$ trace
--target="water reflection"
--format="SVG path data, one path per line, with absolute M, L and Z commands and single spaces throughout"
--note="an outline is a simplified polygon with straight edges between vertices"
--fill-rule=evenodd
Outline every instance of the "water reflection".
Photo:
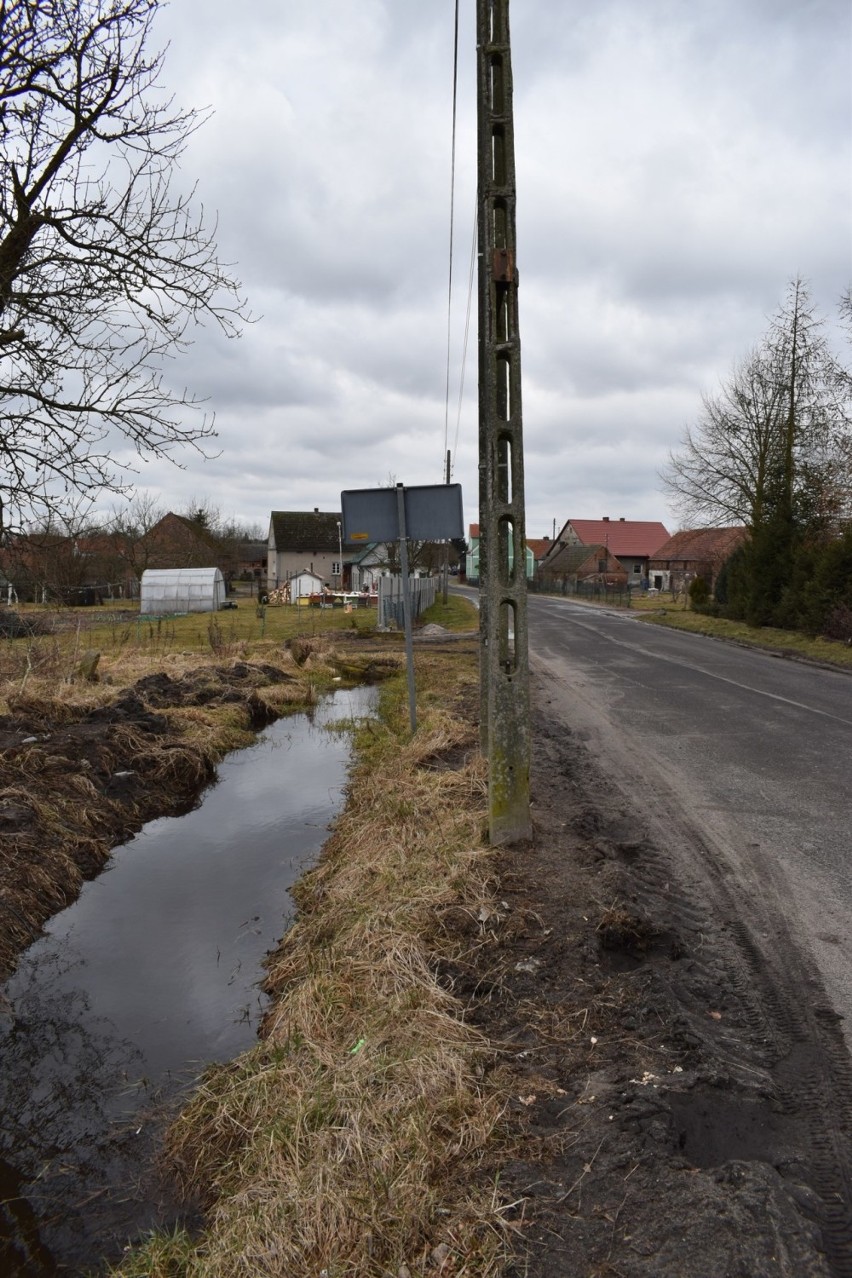
M 152 1177 L 146 1169 L 168 1114 L 144 1080 L 144 1055 L 131 1041 L 119 1038 L 111 1021 L 95 1014 L 84 990 L 68 988 L 69 968 L 61 948 L 41 963 L 37 980 L 20 993 L 11 1016 L 5 1017 L 0 1033 L 3 1069 L 0 1073 L 0 1112 L 2 1116 L 4 1230 L 9 1236 L 0 1242 L 0 1273 L 39 1275 L 55 1272 L 48 1244 L 67 1260 L 85 1261 L 90 1235 L 105 1229 L 121 1237 L 161 1218 Z M 115 1185 L 124 1186 L 120 1194 L 110 1192 Z M 140 1217 L 138 1203 L 146 1204 Z
M 176 1106 L 181 1089 L 206 1061 L 231 1059 L 252 1042 L 264 1000 L 258 988 L 262 958 L 284 931 L 291 911 L 288 889 L 323 842 L 329 821 L 340 804 L 350 746 L 348 736 L 324 730 L 331 721 L 365 714 L 371 692 L 357 689 L 328 700 L 310 717 L 302 715 L 272 724 L 258 744 L 227 759 L 201 807 L 185 816 L 153 822 L 113 856 L 109 870 L 87 886 L 78 901 L 52 921 L 47 935 L 30 948 L 5 991 L 9 1010 L 0 1014 L 0 1198 L 0 1273 L 38 1278 L 56 1271 L 75 1272 L 117 1252 L 127 1237 L 177 1218 L 151 1167 L 170 1108 Z

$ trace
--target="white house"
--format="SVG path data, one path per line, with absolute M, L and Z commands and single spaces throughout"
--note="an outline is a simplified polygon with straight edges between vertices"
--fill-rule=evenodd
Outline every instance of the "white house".
M 317 575 L 334 590 L 343 587 L 343 552 L 341 515 L 336 512 L 322 512 L 316 507 L 313 512 L 272 511 L 268 539 L 267 583 L 270 591 L 283 586 L 295 575 L 307 571 Z

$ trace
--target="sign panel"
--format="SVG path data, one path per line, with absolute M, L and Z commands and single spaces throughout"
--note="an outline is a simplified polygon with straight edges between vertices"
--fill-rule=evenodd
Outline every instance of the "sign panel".
M 408 538 L 421 541 L 438 541 L 458 539 L 464 537 L 462 491 L 459 483 L 403 488 L 406 532 Z M 346 490 L 341 493 L 342 516 L 344 540 L 348 543 L 391 542 L 399 539 L 398 487 L 361 490 Z

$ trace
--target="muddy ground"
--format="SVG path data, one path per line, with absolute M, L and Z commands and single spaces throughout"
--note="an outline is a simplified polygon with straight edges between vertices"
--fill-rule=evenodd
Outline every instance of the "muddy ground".
M 214 755 L 201 744 L 187 741 L 162 712 L 165 708 L 241 706 L 244 725 L 257 731 L 275 716 L 262 696 L 262 689 L 296 677 L 272 664 L 244 663 L 203 666 L 177 678 L 162 672 L 145 677 L 104 705 L 72 707 L 65 701 L 15 697 L 12 712 L 0 719 L 0 981 L 10 974 L 18 954 L 38 936 L 45 921 L 76 898 L 84 881 L 100 871 L 112 848 L 128 840 L 153 818 L 179 814 L 191 808 L 215 775 Z
M 788 981 L 766 959 L 757 935 L 761 920 L 750 919 L 699 848 L 683 856 L 687 831 L 638 819 L 632 806 L 538 689 L 535 703 L 533 787 L 535 838 L 497 857 L 498 911 L 487 921 L 445 919 L 447 927 L 470 930 L 470 958 L 444 974 L 496 1049 L 501 1085 L 508 1086 L 508 1148 L 487 1171 L 498 1178 L 520 1257 L 511 1278 L 754 1278 L 852 1275 L 850 1073 L 837 1026 L 817 987 Z M 5 913 L 0 967 L 6 973 L 49 916 L 66 904 L 101 866 L 111 846 L 124 841 L 147 820 L 191 806 L 213 773 L 209 758 L 179 742 L 161 711 L 164 707 L 240 699 L 258 727 L 266 712 L 257 688 L 288 676 L 274 667 L 238 665 L 208 668 L 182 680 L 155 675 L 116 697 L 113 704 L 70 717 L 57 706 L 55 719 L 19 700 L 13 715 L 0 720 L 0 910 Z
M 750 914 L 696 835 L 673 822 L 649 823 L 593 757 L 540 685 L 535 690 L 533 789 L 535 839 L 500 857 L 499 909 L 468 966 L 450 974 L 458 990 L 468 993 L 475 1022 L 497 1043 L 510 1080 L 514 1148 L 498 1170 L 524 1249 L 512 1278 L 610 1278 L 798 1278 L 852 1274 L 852 1185 L 850 1181 L 850 1069 L 836 1019 L 812 977 L 777 940 L 775 962 L 766 956 L 767 919 Z

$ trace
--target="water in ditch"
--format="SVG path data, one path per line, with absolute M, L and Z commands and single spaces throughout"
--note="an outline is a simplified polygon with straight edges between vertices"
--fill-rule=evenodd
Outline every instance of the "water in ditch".
M 337 692 L 313 711 L 277 721 L 251 748 L 233 754 L 220 766 L 218 782 L 189 815 L 150 822 L 136 838 L 114 852 L 107 870 L 85 887 L 77 902 L 54 918 L 3 989 L 0 1007 L 0 1275 L 21 1278 L 88 1272 L 120 1255 L 123 1245 L 155 1226 L 167 1226 L 183 1218 L 156 1172 L 156 1158 L 167 1118 L 205 1063 L 230 1059 L 253 1044 L 264 1001 L 260 986 L 263 958 L 284 932 L 293 911 L 288 889 L 315 857 L 342 799 L 350 748 L 349 735 L 328 728 L 370 712 L 370 689 Z

